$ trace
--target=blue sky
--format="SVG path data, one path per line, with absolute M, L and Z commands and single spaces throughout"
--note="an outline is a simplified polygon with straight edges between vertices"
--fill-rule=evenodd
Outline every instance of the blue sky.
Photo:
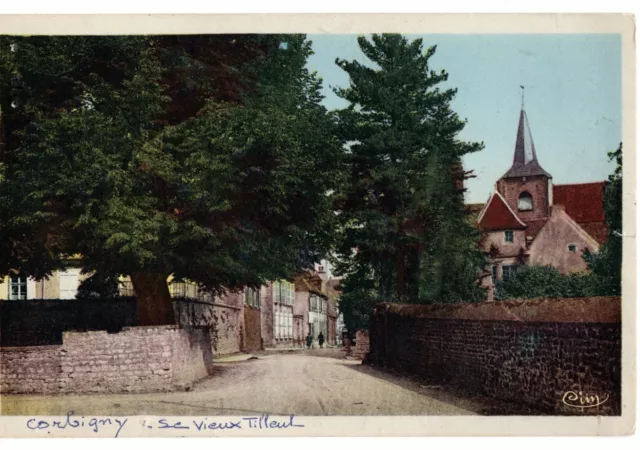
M 595 35 L 406 35 L 411 39 L 421 37 L 425 46 L 438 45 L 430 68 L 438 71 L 444 68 L 450 75 L 444 87 L 457 87 L 458 93 L 451 107 L 468 123 L 459 137 L 464 140 L 485 142 L 485 150 L 465 157 L 463 162 L 466 170 L 473 170 L 477 178 L 467 180 L 467 202 L 484 202 L 493 190 L 495 181 L 511 166 L 521 102 L 521 84 L 526 87 L 525 104 L 539 161 L 543 168 L 552 175 L 554 184 L 576 183 L 605 180 L 614 168 L 608 161 L 606 151 L 615 150 L 621 140 L 621 43 L 619 35 L 605 34 Z M 342 108 L 347 104 L 332 93 L 331 86 L 347 87 L 348 75 L 335 65 L 335 58 L 366 60 L 358 47 L 355 35 L 310 35 L 315 53 L 309 60 L 310 69 L 318 72 L 324 83 L 325 104 L 330 109 Z

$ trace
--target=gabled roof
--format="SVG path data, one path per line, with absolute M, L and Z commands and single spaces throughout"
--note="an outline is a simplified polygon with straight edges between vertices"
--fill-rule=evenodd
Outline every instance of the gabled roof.
M 508 178 L 543 175 L 552 178 L 550 174 L 548 173 L 539 165 L 532 136 L 527 117 L 524 107 L 521 110 L 516 140 L 513 163 L 510 169 L 504 174 L 502 178 Z
M 555 218 L 561 218 L 567 223 L 578 233 L 586 240 L 592 244 L 597 250 L 600 245 L 597 241 L 568 214 L 566 212 L 564 208 L 560 206 L 554 206 L 552 210 L 552 214 L 547 223 L 551 222 Z
M 591 236 L 601 245 L 605 243 L 607 239 L 608 233 L 608 228 L 606 222 L 583 222 L 578 224 Z
M 517 229 L 523 229 L 527 226 L 517 216 L 509 206 L 499 192 L 495 191 L 478 217 L 478 225 L 481 229 L 486 230 Z
M 602 244 L 606 241 L 608 229 L 605 221 L 604 204 L 604 194 L 606 183 L 605 181 L 589 183 L 558 185 L 553 185 L 553 203 L 556 205 L 563 205 L 566 213 L 600 244 Z

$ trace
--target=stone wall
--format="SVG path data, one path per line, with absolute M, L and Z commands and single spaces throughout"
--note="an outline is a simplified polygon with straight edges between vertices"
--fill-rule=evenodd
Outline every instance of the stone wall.
M 21 346 L 58 345 L 62 344 L 62 333 L 66 331 L 79 330 L 101 330 L 116 331 L 128 326 L 133 326 L 137 324 L 137 315 L 134 298 L 126 297 L 107 301 L 46 300 L 0 301 L 0 346 Z
M 62 345 L 33 347 L 20 347 L 0 348 L 0 393 L 36 393 L 45 394 L 68 393 L 108 393 L 161 391 L 179 388 L 207 376 L 211 368 L 212 358 L 209 333 L 207 329 L 182 329 L 175 326 L 126 328 L 116 334 L 103 331 L 79 332 L 64 332 Z
M 586 298 L 532 300 L 456 305 L 437 305 L 427 306 L 383 304 L 376 307 L 372 322 L 370 339 L 371 349 L 368 359 L 371 363 L 419 375 L 434 383 L 451 383 L 477 393 L 527 405 L 544 413 L 561 414 L 620 415 L 621 350 L 620 297 Z M 583 407 L 589 403 L 602 402 L 601 406 Z
M 358 330 L 356 333 L 355 343 L 356 342 L 355 348 L 351 351 L 351 356 L 361 359 L 365 359 L 370 352 L 370 338 L 369 333 L 365 330 Z
M 0 301 L 0 346 L 6 347 L 21 346 L 56 345 L 62 344 L 62 334 L 67 331 L 103 330 L 116 332 L 125 327 L 132 327 L 138 324 L 134 297 L 121 297 L 116 299 L 88 301 L 70 300 L 46 300 Z M 241 351 L 242 294 L 230 294 L 211 302 L 192 299 L 175 299 L 173 303 L 177 324 L 184 327 L 210 327 L 211 344 L 216 357 Z
M 178 324 L 185 326 L 210 328 L 211 344 L 215 357 L 236 353 L 241 351 L 242 302 L 241 297 L 239 306 L 237 300 L 232 294 L 222 299 L 226 302 L 217 302 L 213 303 L 196 300 L 186 300 L 174 301 L 174 308 Z

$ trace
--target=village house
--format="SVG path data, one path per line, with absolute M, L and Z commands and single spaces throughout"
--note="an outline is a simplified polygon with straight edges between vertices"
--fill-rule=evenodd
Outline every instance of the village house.
M 312 335 L 314 344 L 317 344 L 318 335 L 321 331 L 326 339 L 328 330 L 327 325 L 327 304 L 328 300 L 324 291 L 325 287 L 325 281 L 319 271 L 308 271 L 296 277 L 296 300 L 295 311 L 298 327 L 296 337 L 296 341 L 299 346 L 304 346 L 306 337 L 309 333 Z
M 293 281 L 281 280 L 268 283 L 259 289 L 249 288 L 219 296 L 214 296 L 199 289 L 196 283 L 168 278 L 169 291 L 174 303 L 177 323 L 181 325 L 212 326 L 215 331 L 213 345 L 218 356 L 242 351 L 250 352 L 268 348 L 304 347 L 306 335 L 311 331 L 316 343 L 318 334 L 322 331 L 327 345 L 335 345 L 336 300 L 329 301 L 325 291 L 327 286 L 324 274 L 312 269 L 297 276 Z M 0 280 L 0 300 L 75 300 L 81 282 L 89 275 L 82 274 L 76 260 L 70 259 L 66 271 L 56 271 L 47 279 L 40 281 L 18 274 L 12 274 Z M 127 298 L 136 296 L 131 281 L 126 277 L 120 277 L 120 296 Z
M 342 341 L 342 332 L 346 329 L 341 315 L 338 306 L 340 294 L 340 279 L 333 278 L 328 280 L 326 284 L 326 287 L 328 299 L 328 314 L 329 342 L 330 345 L 341 345 Z
M 524 105 L 520 114 L 512 166 L 497 182 L 494 191 L 477 216 L 476 223 L 483 233 L 481 245 L 490 258 L 490 274 L 483 279 L 483 284 L 488 290 L 488 300 L 494 299 L 494 287 L 498 281 L 509 277 L 521 265 L 555 266 L 561 273 L 567 274 L 586 270 L 587 266 L 582 256 L 585 249 L 595 253 L 606 240 L 607 232 L 603 205 L 605 181 L 578 184 L 552 185 L 552 175 L 543 169 L 538 160 Z
M 70 258 L 66 263 L 66 271 L 55 271 L 49 278 L 39 281 L 20 273 L 12 273 L 0 279 L 0 300 L 23 300 L 46 299 L 75 299 L 80 284 L 88 276 L 81 273 L 77 258 Z

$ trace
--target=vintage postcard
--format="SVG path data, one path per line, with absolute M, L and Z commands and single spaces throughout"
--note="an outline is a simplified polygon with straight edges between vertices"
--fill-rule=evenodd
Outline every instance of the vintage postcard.
M 635 431 L 636 391 L 635 21 L 631 15 L 542 14 L 538 15 L 390 15 L 0 16 L 0 437 L 135 437 L 528 435 L 626 435 Z

